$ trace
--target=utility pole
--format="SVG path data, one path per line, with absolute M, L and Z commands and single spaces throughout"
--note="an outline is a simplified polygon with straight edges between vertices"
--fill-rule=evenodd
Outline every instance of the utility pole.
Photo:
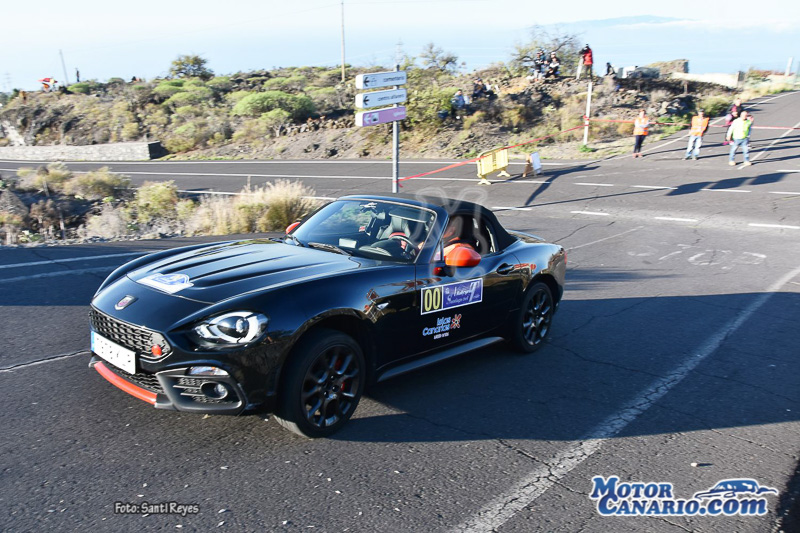
M 65 86 L 70 84 L 69 83 L 69 79 L 67 73 L 67 71 L 65 65 L 63 54 L 61 49 L 59 49 L 59 52 L 62 64 L 62 70 L 63 68 Z
M 345 80 L 345 40 L 344 17 L 344 0 L 341 0 L 341 81 L 344 82 Z

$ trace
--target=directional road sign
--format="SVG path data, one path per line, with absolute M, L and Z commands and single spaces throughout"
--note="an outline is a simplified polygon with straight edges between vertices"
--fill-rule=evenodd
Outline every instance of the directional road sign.
M 384 72 L 356 75 L 356 89 L 371 89 L 405 84 L 407 81 L 407 75 L 405 71 L 387 71 L 389 72 Z
M 369 108 L 402 103 L 406 101 L 407 95 L 406 89 L 395 89 L 391 90 L 377 91 L 366 93 L 360 93 L 356 95 L 356 108 Z
M 402 106 L 398 107 L 394 107 L 372 111 L 357 112 L 355 120 L 357 126 L 368 126 L 386 123 L 399 120 L 402 120 L 406 118 L 406 108 Z

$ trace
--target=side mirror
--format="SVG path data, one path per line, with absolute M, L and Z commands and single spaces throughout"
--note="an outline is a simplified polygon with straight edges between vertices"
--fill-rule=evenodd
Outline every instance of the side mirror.
M 300 225 L 300 222 L 299 221 L 291 224 L 286 228 L 285 233 L 286 234 L 288 235 L 289 234 Z
M 476 266 L 480 263 L 481 257 L 479 253 L 469 246 L 458 246 L 448 253 L 445 258 L 445 265 L 453 267 L 472 267 Z

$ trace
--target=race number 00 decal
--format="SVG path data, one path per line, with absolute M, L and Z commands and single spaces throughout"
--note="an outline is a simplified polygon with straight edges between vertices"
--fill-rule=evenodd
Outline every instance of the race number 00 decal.
M 442 286 L 424 289 L 422 290 L 422 314 L 424 314 L 440 310 L 442 309 Z
M 468 280 L 427 288 L 423 288 L 421 292 L 421 304 L 420 308 L 421 314 L 426 314 L 481 302 L 483 290 L 483 281 L 481 277 L 477 279 Z

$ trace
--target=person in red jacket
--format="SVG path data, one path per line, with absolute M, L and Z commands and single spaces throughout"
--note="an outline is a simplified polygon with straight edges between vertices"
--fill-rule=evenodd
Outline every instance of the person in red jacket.
M 592 79 L 593 71 L 592 73 L 593 63 L 593 53 L 591 49 L 587 43 L 584 48 L 580 52 L 580 57 L 577 76 L 576 79 L 580 79 L 582 74 L 582 67 L 588 74 L 589 79 Z

